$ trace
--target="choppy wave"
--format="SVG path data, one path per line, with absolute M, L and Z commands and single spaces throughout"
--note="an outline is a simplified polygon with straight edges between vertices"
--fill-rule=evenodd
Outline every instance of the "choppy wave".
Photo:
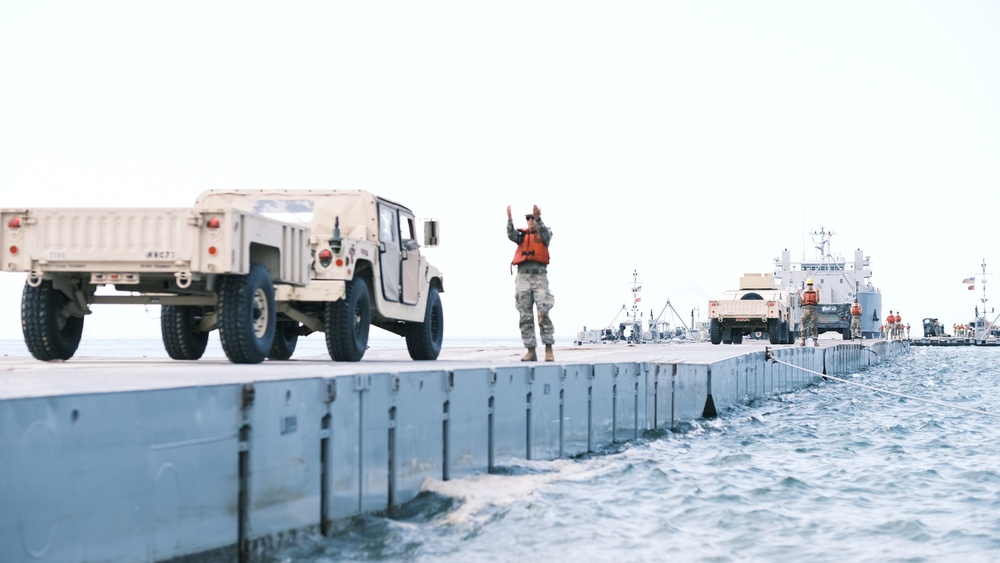
M 309 538 L 273 556 L 273 562 L 392 561 L 574 561 L 993 561 L 1000 552 L 1000 422 L 997 417 L 938 406 L 827 380 L 804 389 L 732 408 L 713 420 L 692 421 L 681 430 L 623 445 L 607 453 L 546 462 L 526 461 L 498 472 L 450 481 L 427 481 L 420 496 L 388 517 L 364 516 L 342 522 L 331 536 Z M 922 348 L 899 360 L 844 378 L 890 391 L 1000 413 L 996 387 L 1000 350 L 973 348 Z

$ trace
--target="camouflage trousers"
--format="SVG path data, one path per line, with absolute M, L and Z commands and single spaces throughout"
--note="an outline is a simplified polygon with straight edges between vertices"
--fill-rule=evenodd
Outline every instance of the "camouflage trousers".
M 801 321 L 801 332 L 803 341 L 811 335 L 814 340 L 818 338 L 818 327 L 817 329 L 818 319 L 817 310 L 816 306 L 804 306 Z
M 861 317 L 858 315 L 852 315 L 851 322 L 850 330 L 851 335 L 851 339 L 862 339 L 861 328 Z
M 515 281 L 515 306 L 520 315 L 519 324 L 523 343 L 526 348 L 533 348 L 537 346 L 535 331 L 534 309 L 537 308 L 539 334 L 544 345 L 554 345 L 554 328 L 549 313 L 554 304 L 554 297 L 550 291 L 546 272 L 532 273 L 518 270 Z

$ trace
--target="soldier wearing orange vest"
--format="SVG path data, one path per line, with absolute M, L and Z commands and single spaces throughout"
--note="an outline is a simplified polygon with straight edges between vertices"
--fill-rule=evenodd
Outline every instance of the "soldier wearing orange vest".
M 814 346 L 819 346 L 818 339 L 819 334 L 817 325 L 818 323 L 817 308 L 819 301 L 819 297 L 818 292 L 813 289 L 813 278 L 806 279 L 806 291 L 800 291 L 798 295 L 802 309 L 801 327 L 802 333 L 802 337 L 801 346 L 805 346 L 805 341 L 807 337 L 811 335 L 814 342 Z
M 886 338 L 890 340 L 892 339 L 894 334 L 895 328 L 895 317 L 891 309 L 886 319 Z
M 898 310 L 894 317 L 894 322 L 896 334 L 896 339 L 903 339 L 903 326 L 901 322 L 901 317 Z
M 862 309 L 857 298 L 855 298 L 851 308 L 851 325 L 850 329 L 851 333 L 851 340 L 857 339 L 862 341 L 863 337 L 861 331 L 861 321 Z
M 548 313 L 554 305 L 554 295 L 550 292 L 547 276 L 547 266 L 549 262 L 549 253 L 548 248 L 552 235 L 551 231 L 542 221 L 539 207 L 535 204 L 531 213 L 525 215 L 527 229 L 515 229 L 512 218 L 511 207 L 507 206 L 507 228 L 508 238 L 518 245 L 510 265 L 516 265 L 518 269 L 515 281 L 515 305 L 520 315 L 519 323 L 523 344 L 528 349 L 521 361 L 537 361 L 534 311 L 537 309 L 538 329 L 542 342 L 545 346 L 545 361 L 554 361 L 554 326 Z

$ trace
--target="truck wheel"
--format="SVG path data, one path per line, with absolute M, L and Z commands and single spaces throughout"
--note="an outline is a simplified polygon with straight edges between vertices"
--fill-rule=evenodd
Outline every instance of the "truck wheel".
M 768 322 L 767 330 L 769 338 L 769 341 L 772 345 L 781 343 L 782 339 L 782 325 L 779 319 L 775 318 L 770 318 Z
M 354 278 L 346 283 L 346 294 L 343 299 L 326 304 L 325 324 L 327 349 L 330 355 L 335 361 L 347 361 L 356 362 L 361 360 L 367 348 L 371 319 L 371 309 L 368 289 L 363 279 Z
M 709 329 L 710 340 L 713 345 L 717 345 L 721 343 L 722 339 L 721 332 L 720 323 L 718 319 L 711 319 Z
M 743 337 L 742 330 L 738 329 L 732 329 L 732 343 L 737 345 L 742 343 Z
M 52 280 L 46 280 L 35 288 L 26 283 L 22 293 L 21 316 L 22 330 L 27 348 L 33 357 L 41 361 L 68 360 L 75 354 L 81 340 L 84 318 L 69 314 L 66 307 L 71 299 L 62 292 L 52 287 Z
M 296 347 L 299 334 L 300 323 L 293 320 L 283 320 L 277 323 L 275 338 L 267 358 L 274 360 L 289 360 L 293 354 Z
M 200 306 L 180 306 L 162 305 L 161 310 L 161 337 L 166 351 L 173 360 L 197 360 L 202 357 L 206 349 L 209 336 L 209 332 L 199 331 L 198 327 L 205 314 L 205 308 Z
M 787 321 L 781 322 L 780 334 L 781 332 L 781 344 L 787 344 L 794 343 L 794 339 L 793 337 Z
M 443 310 L 438 291 L 436 287 L 430 287 L 427 299 L 427 304 L 423 323 L 407 323 L 405 339 L 410 357 L 414 360 L 436 360 L 441 350 L 443 338 Z
M 850 328 L 846 328 L 842 329 L 842 339 L 845 340 L 850 340 L 850 334 L 851 336 Z
M 272 279 L 267 269 L 259 263 L 252 263 L 248 275 L 227 275 L 222 282 L 218 299 L 219 331 L 223 349 L 228 359 L 234 363 L 252 364 L 261 362 L 265 359 L 273 344 L 276 330 L 276 316 L 274 290 Z
M 733 328 L 723 325 L 721 329 L 721 339 L 722 343 L 727 345 L 732 344 L 733 340 Z

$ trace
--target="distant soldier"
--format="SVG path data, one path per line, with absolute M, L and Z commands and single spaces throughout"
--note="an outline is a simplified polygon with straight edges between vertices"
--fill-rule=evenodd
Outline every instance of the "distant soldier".
M 818 339 L 819 334 L 817 325 L 818 321 L 817 308 L 819 301 L 819 297 L 818 292 L 813 289 L 813 278 L 806 279 L 806 290 L 798 293 L 799 300 L 802 308 L 802 337 L 801 346 L 805 346 L 806 337 L 812 336 L 814 342 L 814 346 L 819 346 Z
M 862 340 L 863 339 L 861 331 L 861 321 L 862 309 L 857 298 L 855 298 L 851 308 L 851 325 L 850 329 L 851 333 L 851 340 L 857 339 Z
M 545 361 L 553 361 L 554 329 L 549 313 L 554 304 L 554 296 L 549 290 L 549 284 L 547 278 L 547 266 L 549 262 L 548 248 L 552 235 L 551 230 L 541 220 L 539 207 L 535 204 L 531 214 L 526 214 L 527 229 L 515 229 L 512 218 L 511 207 L 507 206 L 508 223 L 507 228 L 508 238 L 518 245 L 511 264 L 518 267 L 515 283 L 515 305 L 520 315 L 519 323 L 523 344 L 528 350 L 521 361 L 537 361 L 534 311 L 537 307 L 538 328 L 542 342 L 545 346 Z
M 886 319 L 886 326 L 885 333 L 886 339 L 890 340 L 893 338 L 895 326 L 894 327 L 895 317 L 891 309 Z
M 902 320 L 898 310 L 897 310 L 894 317 L 894 321 L 895 335 L 896 339 L 903 339 L 903 329 Z

